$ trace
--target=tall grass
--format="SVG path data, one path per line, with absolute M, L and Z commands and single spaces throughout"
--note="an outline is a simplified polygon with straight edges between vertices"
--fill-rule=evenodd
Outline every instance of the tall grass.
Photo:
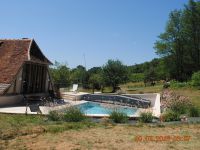
M 170 110 L 168 110 L 162 115 L 163 121 L 167 122 L 174 121 L 179 121 L 180 119 L 180 114 L 177 112 Z
M 48 119 L 52 121 L 59 121 L 63 120 L 63 114 L 55 110 L 54 111 L 50 111 L 48 115 Z
M 200 116 L 200 112 L 199 108 L 198 108 L 194 106 L 192 106 L 191 108 L 190 106 L 189 112 L 189 116 L 192 117 L 199 117 Z
M 153 117 L 152 112 L 144 112 L 140 113 L 140 120 L 139 118 L 140 122 L 147 123 L 151 123 L 153 119 Z
M 79 122 L 85 120 L 86 118 L 85 114 L 78 108 L 76 107 L 69 107 L 63 112 L 55 111 L 51 111 L 48 115 L 48 119 L 52 121 L 59 121 L 74 122 Z
M 126 123 L 128 121 L 128 117 L 126 113 L 121 112 L 117 110 L 113 110 L 110 114 L 109 118 L 114 122 L 117 123 Z
M 70 107 L 68 108 L 67 108 L 64 114 L 64 120 L 68 122 L 79 122 L 85 120 L 86 118 L 85 114 L 78 108 L 76 107 Z

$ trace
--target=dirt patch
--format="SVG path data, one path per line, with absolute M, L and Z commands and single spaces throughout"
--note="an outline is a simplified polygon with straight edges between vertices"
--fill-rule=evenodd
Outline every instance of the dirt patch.
M 162 150 L 169 149 L 198 149 L 200 145 L 200 125 L 188 125 L 172 126 L 160 128 L 156 127 L 156 128 L 146 126 L 142 127 L 137 127 L 125 125 L 115 125 L 117 126 L 112 126 L 108 128 L 106 127 L 98 127 L 89 129 L 75 130 L 64 131 L 64 132 L 54 134 L 52 133 L 48 133 L 44 132 L 40 134 L 34 134 L 22 136 L 18 136 L 17 138 L 9 140 L 0 141 L 1 146 L 5 149 L 31 149 L 35 150 L 48 149 L 72 149 L 76 150 L 81 149 L 81 150 L 90 149 L 104 149 L 113 150 L 117 149 L 121 150 L 128 149 L 152 149 L 157 150 L 164 149 Z M 148 135 L 153 136 L 163 136 L 167 135 L 174 136 L 172 135 L 185 136 L 183 135 L 191 136 L 191 139 L 188 141 L 167 141 L 163 142 L 163 141 L 158 142 L 152 141 L 139 142 L 135 140 L 136 136 L 141 136 L 143 137 Z

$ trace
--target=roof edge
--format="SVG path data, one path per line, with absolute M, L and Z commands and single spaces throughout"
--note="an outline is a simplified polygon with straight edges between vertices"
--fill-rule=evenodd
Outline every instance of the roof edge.
M 28 50 L 28 59 L 30 62 L 30 52 L 32 44 L 34 39 L 31 39 L 31 40 Z
M 29 52 L 29 56 L 30 58 L 30 53 L 31 47 L 33 43 L 34 41 L 37 47 L 45 58 L 51 66 L 52 65 L 54 64 L 45 56 L 40 48 L 34 39 L 33 40 L 32 38 L 30 47 Z

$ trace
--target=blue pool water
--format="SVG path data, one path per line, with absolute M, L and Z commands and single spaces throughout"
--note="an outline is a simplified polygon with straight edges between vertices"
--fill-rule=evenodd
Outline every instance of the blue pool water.
M 124 107 L 120 107 L 120 106 L 113 108 L 108 108 L 103 106 L 99 103 L 87 102 L 88 103 L 81 104 L 76 107 L 80 108 L 85 114 L 105 114 L 109 115 L 113 110 L 116 110 L 127 114 L 128 115 L 134 115 L 137 110 L 136 108 Z

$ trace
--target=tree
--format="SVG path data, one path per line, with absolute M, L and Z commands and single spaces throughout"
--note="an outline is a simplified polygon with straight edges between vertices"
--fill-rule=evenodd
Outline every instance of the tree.
M 85 67 L 84 67 L 80 65 L 75 68 L 71 70 L 71 73 L 70 78 L 73 83 L 76 83 L 82 85 L 83 87 L 87 87 L 88 85 L 87 86 L 88 79 L 88 75 Z
M 131 75 L 130 73 L 129 80 L 131 82 L 139 82 L 144 81 L 144 73 L 132 73 Z
M 192 75 L 192 85 L 198 87 L 200 87 L 200 71 L 196 72 Z
M 101 74 L 102 72 L 102 68 L 100 67 L 94 67 L 92 68 L 87 71 L 89 76 L 92 74 Z
M 171 62 L 170 61 L 171 70 L 169 70 L 172 76 L 173 77 L 178 80 L 181 81 L 185 80 L 184 63 L 184 43 L 185 41 L 183 32 L 182 15 L 182 11 L 175 10 L 170 13 L 169 20 L 167 24 L 166 31 L 159 36 L 160 40 L 155 43 L 155 45 L 156 53 L 163 57 L 168 58 L 165 60 L 170 60 Z
M 189 80 L 193 72 L 200 70 L 200 1 L 198 1 L 190 0 L 188 4 L 187 5 L 186 4 L 184 9 L 180 10 L 175 10 L 170 13 L 169 20 L 167 24 L 166 29 L 164 33 L 160 34 L 159 39 L 155 44 L 156 53 L 162 57 L 165 61 L 166 68 L 169 72 L 170 78 L 176 79 L 180 81 L 184 81 Z
M 117 60 L 108 60 L 108 61 L 103 67 L 103 76 L 105 80 L 105 82 L 108 86 L 112 86 L 113 90 L 112 92 L 115 92 L 117 88 L 118 85 L 122 83 L 126 83 L 127 80 L 128 82 L 128 74 L 127 67 L 123 65 L 121 61 Z
M 154 70 L 156 77 L 155 81 L 161 80 L 165 80 L 169 79 L 170 75 L 169 77 L 169 67 L 167 66 L 165 58 L 154 58 L 154 59 L 148 62 L 140 63 L 142 64 L 137 64 L 130 66 L 128 66 L 128 70 L 130 74 L 129 79 L 129 81 L 134 82 L 144 81 L 144 74 L 148 72 L 150 68 L 154 68 L 155 72 Z
M 155 70 L 152 66 L 150 69 L 145 72 L 144 77 L 144 81 L 145 87 L 147 83 L 150 82 L 152 86 L 153 85 L 154 87 L 156 79 L 157 78 Z
M 89 83 L 91 88 L 92 88 L 94 94 L 94 89 L 99 89 L 97 90 L 101 89 L 102 81 L 103 80 L 101 75 L 99 74 L 91 74 L 91 76 L 89 78 Z
M 189 50 L 187 55 L 190 57 L 187 57 L 188 61 L 190 61 L 190 66 L 186 67 L 189 69 L 190 73 L 191 74 L 196 71 L 200 70 L 200 1 L 198 1 L 190 0 L 188 4 L 188 5 L 185 6 L 183 21 L 184 23 L 184 29 L 186 40 L 185 47 Z M 191 69 L 192 67 L 192 71 Z
M 53 83 L 60 87 L 64 87 L 69 86 L 71 82 L 70 81 L 70 71 L 66 64 L 62 64 L 56 61 L 55 62 L 54 66 L 50 68 L 50 72 L 53 80 L 55 82 Z

